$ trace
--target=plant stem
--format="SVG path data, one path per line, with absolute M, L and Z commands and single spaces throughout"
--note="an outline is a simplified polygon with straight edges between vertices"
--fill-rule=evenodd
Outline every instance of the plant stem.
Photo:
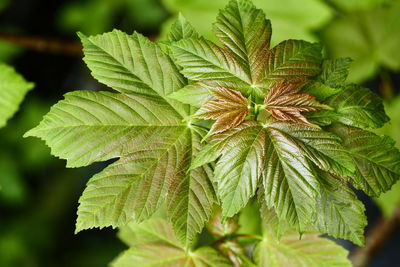
M 82 56 L 82 46 L 79 42 L 64 41 L 55 39 L 39 37 L 35 36 L 29 36 L 16 34 L 0 33 L 0 40 L 8 42 L 30 50 L 32 50 L 40 52 L 44 52 L 54 54 L 58 54 L 76 56 Z
M 400 222 L 400 207 L 397 207 L 390 218 L 381 218 L 368 233 L 366 239 L 366 246 L 356 249 L 354 253 L 351 257 L 352 262 L 355 267 L 362 267 L 366 266 L 370 260 L 382 247 L 386 243 L 398 226 Z

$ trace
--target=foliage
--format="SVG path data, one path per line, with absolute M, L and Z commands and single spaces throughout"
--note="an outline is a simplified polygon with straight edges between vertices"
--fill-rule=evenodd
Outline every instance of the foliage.
M 271 47 L 271 22 L 249 0 L 232 0 L 219 14 L 213 29 L 222 47 L 204 38 L 181 15 L 174 24 L 166 42 L 154 43 L 138 33 L 128 35 L 118 30 L 90 37 L 80 34 L 84 49 L 84 59 L 94 78 L 113 89 L 109 92 L 79 91 L 66 94 L 64 99 L 54 105 L 39 125 L 24 135 L 42 138 L 51 149 L 53 155 L 67 160 L 67 167 L 82 167 L 96 162 L 119 158 L 91 178 L 79 201 L 76 232 L 95 227 L 121 227 L 131 225 L 134 239 L 128 243 L 132 247 L 113 264 L 118 266 L 173 265 L 207 266 L 216 264 L 253 265 L 252 261 L 261 266 L 271 258 L 279 258 L 278 266 L 285 261 L 306 265 L 348 265 L 343 249 L 317 235 L 315 231 L 350 240 L 359 246 L 364 244 L 363 230 L 366 224 L 364 207 L 347 184 L 375 197 L 390 189 L 400 176 L 400 154 L 389 137 L 379 136 L 367 130 L 382 127 L 388 120 L 381 99 L 368 89 L 347 82 L 349 59 L 326 60 L 322 58 L 320 45 L 290 39 Z M 236 217 L 256 195 L 260 204 L 263 221 L 269 221 L 267 236 L 254 238 L 256 249 L 246 256 L 243 248 L 233 230 L 210 248 L 196 245 L 196 238 L 212 215 L 215 206 L 220 206 L 222 224 Z M 322 251 L 309 250 L 311 246 L 322 246 Z M 305 237 L 296 241 L 296 231 Z M 162 218 L 153 220 L 156 213 Z M 210 233 L 218 233 L 211 227 Z
M 0 64 L 0 81 L 1 79 L 0 88 L 0 127 L 5 126 L 7 120 L 16 112 L 26 93 L 33 88 L 33 83 L 28 82 L 10 66 L 4 64 Z
M 351 81 L 358 82 L 371 78 L 382 69 L 388 69 L 397 72 L 400 68 L 400 58 L 397 52 L 397 48 L 400 43 L 400 38 L 398 33 L 400 29 L 400 1 L 390 1 L 389 5 L 373 8 L 373 6 L 364 10 L 357 10 L 346 13 L 330 22 L 322 31 L 322 40 L 326 47 L 329 55 L 333 57 L 350 57 L 355 60 L 352 64 L 349 79 Z M 354 2 L 356 7 L 364 5 L 368 8 L 370 2 L 375 4 L 382 1 L 335 1 L 346 6 Z
M 271 43 L 274 45 L 289 38 L 298 39 L 303 39 L 309 41 L 317 41 L 313 31 L 319 29 L 331 19 L 333 13 L 329 6 L 322 1 L 318 0 L 304 0 L 300 1 L 292 0 L 285 0 L 285 5 L 279 0 L 253 0 L 254 4 L 265 11 L 269 19 L 273 21 L 274 34 Z M 185 17 L 190 18 L 191 23 L 197 28 L 199 32 L 207 38 L 215 39 L 210 27 L 209 23 L 213 21 L 219 10 L 226 6 L 227 0 L 221 0 L 207 1 L 201 0 L 162 0 L 162 2 L 169 11 L 174 14 L 182 13 Z M 166 36 L 174 20 L 174 18 L 166 22 L 162 29 L 161 36 Z

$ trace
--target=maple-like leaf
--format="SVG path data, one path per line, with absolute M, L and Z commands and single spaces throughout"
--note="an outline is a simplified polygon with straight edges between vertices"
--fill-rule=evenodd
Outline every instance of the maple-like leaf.
M 380 100 L 368 90 L 345 85 L 349 60 L 326 61 L 321 68 L 321 46 L 297 40 L 287 40 L 270 49 L 271 28 L 263 13 L 248 0 L 232 0 L 218 17 L 215 29 L 222 46 L 200 37 L 192 26 L 182 17 L 174 25 L 168 40 L 163 48 L 137 33 L 129 35 L 116 31 L 93 37 L 82 36 L 86 62 L 94 77 L 115 91 L 109 92 L 81 91 L 70 93 L 51 109 L 39 126 L 26 134 L 44 139 L 54 155 L 67 160 L 67 167 L 85 166 L 95 162 L 119 158 L 91 179 L 79 202 L 77 230 L 106 226 L 121 227 L 132 221 L 140 223 L 160 213 L 174 229 L 167 236 L 180 245 L 143 244 L 130 249 L 120 262 L 129 265 L 132 259 L 146 259 L 149 263 L 157 266 L 174 262 L 178 265 L 208 266 L 206 254 L 218 255 L 208 249 L 189 252 L 197 233 L 201 232 L 215 205 L 220 203 L 223 219 L 229 218 L 241 211 L 256 193 L 268 210 L 273 210 L 279 225 L 297 228 L 301 233 L 313 227 L 336 237 L 349 239 L 358 244 L 362 244 L 363 206 L 347 186 L 347 182 L 373 196 L 388 190 L 400 177 L 399 165 L 400 157 L 391 140 L 351 126 L 374 128 L 384 125 L 387 119 Z M 276 248 L 281 260 L 304 254 L 303 248 L 294 254 L 282 244 L 263 242 L 258 246 L 260 252 Z M 321 254 L 313 248 L 311 260 L 292 261 L 305 265 L 327 264 L 325 260 L 320 261 Z M 332 127 L 313 127 L 306 117 L 312 111 L 314 120 Z M 256 258 L 260 264 L 271 263 L 266 253 L 259 253 Z M 308 246 L 308 242 L 290 241 L 295 246 Z M 204 138 L 210 127 L 214 135 L 209 139 Z M 212 126 L 197 118 L 216 121 Z M 268 110 L 272 115 L 271 121 L 264 117 Z M 313 236 L 310 240 L 318 242 L 319 238 Z M 208 263 L 218 265 L 219 260 Z
M 306 82 L 302 81 L 297 83 L 279 83 L 272 86 L 265 98 L 264 102 L 265 104 L 265 109 L 276 119 L 282 121 L 287 121 L 304 124 L 312 125 L 302 113 L 316 111 L 322 109 L 326 109 L 327 105 L 323 105 L 316 100 L 315 97 L 308 94 L 303 93 L 299 93 Z
M 206 103 L 195 113 L 194 117 L 198 118 L 207 119 L 212 119 L 216 121 L 211 128 L 210 132 L 215 134 L 223 132 L 227 130 L 235 127 L 241 124 L 249 113 L 249 101 L 238 91 L 230 90 L 226 88 L 219 87 L 212 89 L 212 93 L 214 96 L 216 98 Z
M 139 34 L 128 35 L 119 31 L 114 31 L 106 34 L 89 37 L 81 35 L 84 47 L 85 61 L 96 79 L 114 89 L 114 92 L 79 91 L 66 94 L 65 99 L 56 104 L 44 118 L 40 125 L 25 135 L 42 138 L 52 149 L 53 154 L 67 161 L 68 167 L 78 167 L 115 158 L 119 159 L 91 178 L 79 202 L 77 225 L 77 231 L 95 227 L 121 226 L 133 221 L 140 222 L 147 219 L 165 203 L 169 204 L 167 218 L 173 222 L 177 236 L 183 245 L 188 246 L 194 239 L 196 233 L 200 232 L 211 214 L 215 199 L 210 177 L 212 173 L 208 167 L 189 170 L 193 155 L 200 147 L 200 142 L 206 132 L 193 125 L 188 126 L 184 119 L 190 115 L 190 107 L 166 96 L 187 85 L 187 81 L 179 72 L 178 68 L 167 54 L 156 44 Z
M 214 266 L 231 267 L 229 260 L 216 250 L 209 246 L 204 246 L 192 251 L 188 251 L 180 244 L 178 239 L 175 234 L 173 226 L 168 221 L 158 218 L 153 218 L 140 224 L 128 224 L 120 233 L 120 237 L 130 248 L 122 253 L 112 262 L 111 266 L 116 267 L 144 267 L 167 266 L 206 267 L 210 267 Z
M 241 0 L 232 0 L 225 9 L 220 12 L 214 27 L 215 32 L 223 47 L 217 45 L 203 38 L 190 38 L 181 40 L 173 44 L 171 48 L 178 64 L 183 68 L 182 73 L 190 80 L 206 83 L 210 86 L 223 87 L 241 91 L 245 96 L 252 95 L 263 99 L 266 90 L 276 83 L 284 81 L 297 81 L 313 77 L 319 74 L 322 60 L 321 49 L 318 45 L 298 40 L 287 40 L 270 49 L 271 27 L 270 21 L 266 19 L 262 10 L 255 8 L 251 1 Z

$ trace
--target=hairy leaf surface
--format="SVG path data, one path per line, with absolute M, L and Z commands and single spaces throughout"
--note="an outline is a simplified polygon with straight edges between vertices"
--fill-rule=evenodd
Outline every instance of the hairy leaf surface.
M 354 178 L 348 181 L 357 188 L 362 190 L 371 196 L 378 196 L 383 192 L 389 190 L 392 186 L 400 177 L 400 151 L 394 147 L 394 141 L 390 138 L 386 136 L 379 136 L 373 133 L 354 127 L 339 124 L 328 128 L 344 140 L 343 145 L 350 153 L 354 159 L 356 166 L 356 172 Z
M 208 119 L 212 119 L 217 120 L 210 129 L 210 133 L 217 134 L 225 131 L 235 127 L 242 123 L 249 112 L 249 102 L 239 91 L 235 91 L 224 88 L 213 88 L 211 91 L 215 99 L 207 102 L 193 115 L 197 118 Z
M 179 40 L 194 37 L 198 37 L 198 34 L 191 24 L 187 21 L 181 13 L 180 13 L 177 20 L 176 21 L 171 27 L 170 31 L 168 35 L 168 39 L 170 42 L 179 41 Z
M 265 98 L 264 102 L 266 107 L 266 110 L 270 112 L 273 117 L 278 120 L 285 121 L 289 121 L 295 123 L 310 125 L 311 124 L 302 113 L 316 111 L 328 107 L 319 103 L 314 96 L 307 94 L 302 94 L 298 93 L 301 89 L 304 83 L 301 82 L 297 83 L 288 83 L 286 84 L 282 83 L 276 84 L 272 86 Z

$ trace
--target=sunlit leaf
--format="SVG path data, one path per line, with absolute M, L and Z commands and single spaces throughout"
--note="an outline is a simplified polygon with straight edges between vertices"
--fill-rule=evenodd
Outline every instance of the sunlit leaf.
M 0 64 L 0 127 L 4 126 L 9 118 L 17 111 L 20 104 L 23 100 L 27 92 L 33 88 L 33 83 L 28 82 L 10 66 L 4 64 Z

